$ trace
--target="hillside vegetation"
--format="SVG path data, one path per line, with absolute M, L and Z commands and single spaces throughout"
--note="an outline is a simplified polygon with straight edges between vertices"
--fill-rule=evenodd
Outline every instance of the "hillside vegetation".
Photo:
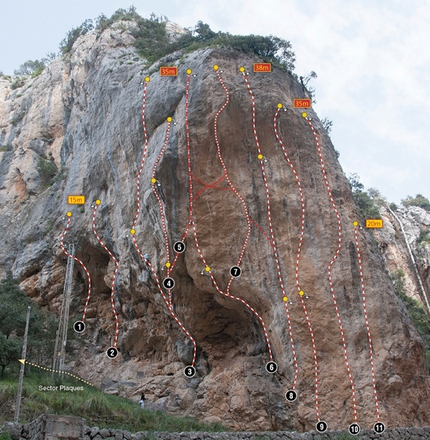
M 57 376 L 53 378 L 50 373 L 39 371 L 32 367 L 30 372 L 28 366 L 24 383 L 20 422 L 27 423 L 31 421 L 41 414 L 71 415 L 85 418 L 88 426 L 96 426 L 100 428 L 106 428 L 127 430 L 132 432 L 143 431 L 170 431 L 174 432 L 189 431 L 207 431 L 211 432 L 226 431 L 219 423 L 210 425 L 196 421 L 196 419 L 170 416 L 160 411 L 142 410 L 138 404 L 127 399 L 103 393 L 95 388 L 85 385 L 80 382 Z M 12 421 L 14 417 L 14 407 L 16 399 L 18 378 L 16 373 L 7 375 L 0 383 L 0 426 L 6 421 Z M 58 392 L 39 391 L 39 385 L 45 386 L 50 385 L 83 386 L 83 391 L 67 392 L 56 391 Z
M 101 13 L 95 20 L 87 19 L 80 25 L 67 32 L 65 37 L 59 44 L 59 56 L 68 57 L 72 50 L 73 46 L 80 36 L 94 31 L 99 38 L 101 33 L 116 23 L 121 27 L 128 21 L 134 21 L 137 25 L 130 30 L 135 39 L 134 45 L 138 51 L 139 55 L 147 61 L 147 68 L 162 57 L 177 51 L 188 53 L 205 47 L 216 47 L 234 49 L 247 53 L 256 55 L 266 62 L 271 62 L 274 66 L 291 73 L 294 69 L 295 56 L 290 42 L 275 36 L 247 35 L 235 35 L 225 32 L 214 32 L 209 25 L 200 21 L 192 28 L 175 37 L 169 36 L 166 26 L 168 21 L 167 17 L 151 14 L 149 18 L 144 18 L 138 14 L 135 7 L 131 6 L 127 9 L 119 9 L 109 18 Z M 40 75 L 46 66 L 55 58 L 56 54 L 49 53 L 46 58 L 39 60 L 29 60 L 24 63 L 15 71 L 15 75 L 29 75 L 33 77 Z M 302 83 L 304 88 L 310 77 L 306 77 Z M 18 84 L 14 88 L 22 86 L 22 78 Z

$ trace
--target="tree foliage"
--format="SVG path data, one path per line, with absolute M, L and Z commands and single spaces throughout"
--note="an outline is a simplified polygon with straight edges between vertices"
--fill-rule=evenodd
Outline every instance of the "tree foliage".
M 422 208 L 430 212 L 430 203 L 429 199 L 425 197 L 421 194 L 417 194 L 414 198 L 410 196 L 407 196 L 406 199 L 402 200 L 402 204 L 406 207 L 413 206 L 417 206 Z
M 138 50 L 140 55 L 148 60 L 151 64 L 160 58 L 170 53 L 170 49 L 171 43 L 166 30 L 166 22 L 162 17 L 158 17 L 151 13 L 150 19 L 146 19 L 141 17 L 137 20 L 137 28 L 131 32 L 136 39 L 134 45 Z
M 358 174 L 354 173 L 350 175 L 348 180 L 351 188 L 354 199 L 360 211 L 364 218 L 382 218 L 378 208 L 375 203 L 375 200 L 370 196 L 368 192 L 364 191 L 364 185 L 360 181 Z M 379 191 L 371 187 L 369 190 L 374 196 L 377 192 L 379 195 Z
M 30 75 L 32 77 L 36 77 L 41 74 L 44 69 L 56 58 L 56 54 L 52 52 L 48 52 L 46 56 L 40 60 L 28 60 L 19 66 L 21 67 L 13 71 L 15 75 L 22 75 L 26 76 Z
M 5 369 L 11 362 L 15 361 L 19 358 L 20 354 L 20 350 L 21 346 L 19 341 L 15 339 L 7 339 L 5 335 L 0 332 L 0 358 L 1 376 L 3 379 Z
M 19 66 L 19 69 L 14 70 L 14 74 L 17 75 L 27 75 L 38 76 L 44 69 L 46 65 L 44 61 L 45 60 L 29 60 Z
M 0 309 L 0 358 L 1 376 L 3 377 L 5 368 L 10 364 L 17 361 L 21 355 L 21 352 L 26 321 L 27 308 L 31 305 L 27 352 L 27 359 L 32 359 L 33 362 L 41 364 L 51 359 L 53 354 L 53 349 L 57 324 L 55 317 L 41 310 L 38 305 L 32 302 L 19 287 L 18 281 L 14 279 L 10 270 L 6 275 L 4 279 L 0 281 L 0 303 L 2 306 Z
M 138 26 L 130 31 L 135 38 L 134 45 L 142 57 L 146 59 L 149 65 L 163 57 L 176 51 L 181 50 L 188 52 L 207 47 L 220 47 L 234 49 L 247 53 L 255 54 L 267 62 L 271 62 L 274 66 L 290 72 L 294 71 L 295 56 L 289 41 L 273 36 L 250 35 L 246 36 L 213 31 L 208 24 L 199 20 L 193 29 L 183 34 L 178 39 L 170 39 L 166 27 L 167 17 L 152 13 L 148 19 L 141 17 L 137 12 L 135 7 L 131 6 L 127 9 L 118 9 L 110 18 L 101 13 L 95 20 L 95 29 L 99 35 L 117 21 L 135 21 Z M 74 44 L 79 37 L 94 29 L 93 20 L 84 20 L 81 25 L 69 31 L 60 44 L 60 53 L 65 55 L 70 53 Z M 311 72 L 309 78 L 316 78 L 315 72 Z
M 95 29 L 100 33 L 111 26 L 114 23 L 120 21 L 125 21 L 138 20 L 142 18 L 137 12 L 135 6 L 131 6 L 127 9 L 121 8 L 115 11 L 109 19 L 104 14 L 100 14 L 95 20 L 96 24 Z
M 330 134 L 333 126 L 333 121 L 330 119 L 326 117 L 321 120 L 321 123 L 324 129 L 326 130 L 327 134 Z
M 150 64 L 167 55 L 176 51 L 181 50 L 188 52 L 207 47 L 220 47 L 233 49 L 259 56 L 264 61 L 271 62 L 276 66 L 285 70 L 293 71 L 295 59 L 290 42 L 275 36 L 250 35 L 246 36 L 213 31 L 208 24 L 199 21 L 191 32 L 186 32 L 177 40 L 171 42 L 166 29 L 167 17 L 161 17 L 151 14 L 149 19 L 141 18 L 137 19 L 137 27 L 132 33 L 136 39 L 135 45 L 141 56 L 147 59 Z
M 65 38 L 61 41 L 59 46 L 61 54 L 64 55 L 69 54 L 74 44 L 79 37 L 79 36 L 84 35 L 94 29 L 93 22 L 91 19 L 86 19 L 79 27 L 73 28 L 67 33 Z

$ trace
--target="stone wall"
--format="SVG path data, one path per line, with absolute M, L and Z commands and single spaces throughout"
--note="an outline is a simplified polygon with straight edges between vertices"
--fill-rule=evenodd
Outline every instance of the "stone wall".
M 388 429 L 382 434 L 376 434 L 371 430 L 363 430 L 361 434 L 353 436 L 342 431 L 332 431 L 322 434 L 318 434 L 314 431 L 306 433 L 299 433 L 287 431 L 267 432 L 227 432 L 219 433 L 197 432 L 183 432 L 179 433 L 165 432 L 140 432 L 133 434 L 128 431 L 113 429 L 90 428 L 85 426 L 85 420 L 77 417 L 46 415 L 41 415 L 31 423 L 22 425 L 13 423 L 5 423 L 0 433 L 7 432 L 13 440 L 100 440 L 104 439 L 109 440 L 282 440 L 317 440 L 376 439 L 403 440 L 417 440 L 430 438 L 430 427 L 418 428 L 404 428 Z
M 9 433 L 14 440 L 28 439 L 35 440 L 77 440 L 84 438 L 85 428 L 85 420 L 79 417 L 69 416 L 47 415 L 41 415 L 29 423 L 24 425 L 12 423 L 5 423 L 2 430 Z

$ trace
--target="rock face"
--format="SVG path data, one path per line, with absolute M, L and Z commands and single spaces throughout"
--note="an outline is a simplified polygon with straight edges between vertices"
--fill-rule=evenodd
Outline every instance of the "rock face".
M 98 39 L 93 33 L 77 40 L 70 61 L 54 61 L 40 76 L 13 92 L 5 79 L 0 82 L 0 144 L 6 147 L 0 154 L 0 178 L 1 272 L 11 268 L 33 300 L 58 313 L 65 272 L 59 240 L 65 228 L 64 213 L 72 211 L 66 242 L 76 243 L 76 255 L 90 272 L 92 287 L 82 345 L 69 359 L 74 372 L 92 382 L 134 398 L 145 391 L 148 407 L 220 422 L 235 430 L 312 430 L 320 417 L 331 429 L 342 428 L 357 420 L 363 428 L 371 428 L 378 418 L 389 427 L 430 424 L 429 391 L 421 341 L 394 292 L 376 242 L 366 230 L 356 226 L 361 261 L 359 265 L 353 221 L 362 222 L 331 143 L 315 113 L 310 109 L 305 119 L 291 101 L 306 96 L 294 77 L 281 71 L 252 73 L 253 58 L 232 50 L 202 50 L 183 57 L 178 53 L 166 58 L 160 65 L 178 65 L 177 77 L 161 77 L 157 71 L 144 71 L 126 30 L 106 30 Z M 70 319 L 81 320 L 87 296 L 87 276 L 76 262 Z M 115 343 L 115 322 L 110 297 L 115 264 L 92 231 L 93 214 L 98 235 L 119 262 L 113 303 L 118 315 L 118 357 L 109 360 L 104 351 Z M 43 189 L 37 167 L 40 157 L 54 161 L 59 171 L 51 187 Z M 377 402 L 376 407 L 362 290 L 363 281 L 372 346 Z M 168 290 L 158 286 L 169 272 L 174 281 L 171 310 L 184 328 L 175 321 L 163 297 L 169 302 Z M 185 329 L 196 343 L 196 375 L 188 380 L 182 369 L 193 362 L 193 345 Z M 85 194 L 88 202 L 82 208 L 67 206 L 67 195 Z M 279 370 L 273 375 L 264 368 L 270 357 L 267 341 Z M 231 280 L 229 269 L 240 261 L 241 276 Z M 187 249 L 176 255 L 172 244 L 183 239 Z M 295 388 L 299 398 L 289 404 L 285 392 Z M 139 215 L 134 223 L 138 205 L 136 185 L 140 169 Z M 302 233 L 302 204 L 297 178 L 301 184 L 305 213 Z M 149 266 L 137 252 L 136 247 L 151 261 Z M 331 267 L 334 302 L 327 267 Z M 273 129 L 276 111 L 278 137 Z M 301 241 L 299 266 L 296 259 Z M 299 297 L 299 285 L 306 295 Z M 342 323 L 344 344 L 338 321 Z M 98 198 L 100 205 L 89 206 Z
M 399 207 L 395 212 L 385 207 L 381 207 L 384 223 L 384 228 L 380 230 L 375 231 L 375 236 L 389 272 L 394 272 L 400 269 L 405 273 L 405 287 L 408 294 L 422 303 L 424 308 L 428 307 L 427 305 L 430 301 L 430 246 L 428 242 L 419 238 L 430 228 L 430 213 L 419 207 L 415 206 L 409 207 Z M 412 255 L 412 259 L 409 253 L 408 246 Z

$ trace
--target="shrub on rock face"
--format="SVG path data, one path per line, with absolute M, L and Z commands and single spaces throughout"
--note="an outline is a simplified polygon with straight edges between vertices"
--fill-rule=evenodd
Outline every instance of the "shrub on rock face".
M 42 186 L 48 186 L 52 183 L 53 179 L 57 173 L 58 169 L 54 162 L 45 159 L 41 157 L 40 157 L 36 168 L 39 174 L 41 181 Z

